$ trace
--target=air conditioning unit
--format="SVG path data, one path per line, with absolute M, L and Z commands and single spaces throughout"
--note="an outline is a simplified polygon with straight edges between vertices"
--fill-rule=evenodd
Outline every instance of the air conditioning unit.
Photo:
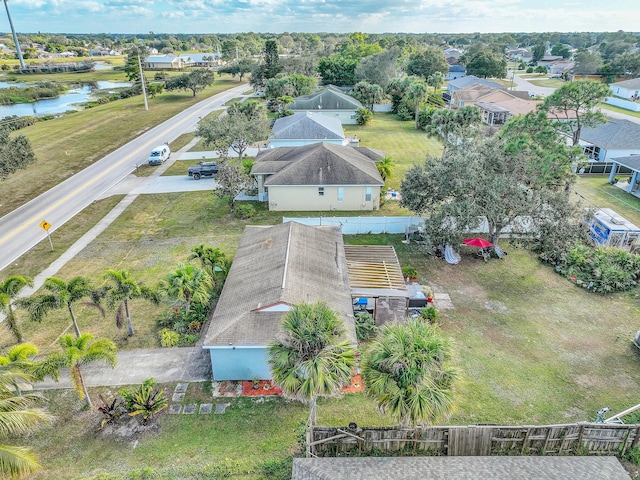
M 625 219 L 621 217 L 611 217 L 610 219 L 611 223 L 618 225 L 624 225 L 625 223 Z

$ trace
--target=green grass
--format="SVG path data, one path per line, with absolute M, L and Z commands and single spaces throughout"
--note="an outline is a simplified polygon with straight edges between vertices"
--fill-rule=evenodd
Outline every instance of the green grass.
M 555 88 L 559 88 L 567 82 L 559 79 L 555 79 L 545 78 L 540 80 L 532 79 L 528 80 L 531 84 L 542 87 Z
M 620 188 L 608 183 L 608 175 L 586 176 L 579 176 L 573 190 L 578 193 L 587 206 L 593 208 L 611 208 L 619 214 L 623 216 L 636 225 L 640 225 L 640 199 L 626 192 Z
M 442 155 L 442 144 L 439 140 L 430 137 L 423 131 L 415 129 L 412 121 L 400 122 L 394 114 L 376 113 L 371 124 L 366 126 L 350 125 L 344 125 L 345 135 L 350 136 L 357 135 L 360 140 L 360 145 L 381 150 L 395 161 L 393 177 L 387 180 L 387 186 L 398 189 L 406 171 L 414 164 L 424 161 L 427 155 Z
M 640 118 L 640 112 L 637 112 L 630 110 L 603 103 L 602 103 L 598 106 L 603 109 L 612 111 L 620 113 L 627 115 L 636 117 Z
M 0 207 L 0 216 L 6 214 L 86 167 L 153 127 L 205 98 L 235 86 L 237 82 L 223 78 L 194 97 L 189 92 L 181 93 L 165 93 L 149 100 L 149 110 L 145 112 L 141 96 L 113 102 L 83 111 L 71 113 L 50 121 L 42 122 L 18 131 L 30 139 L 36 155 L 37 161 L 25 169 L 15 173 L 3 181 L 3 201 Z M 38 178 L 37 182 L 32 178 Z

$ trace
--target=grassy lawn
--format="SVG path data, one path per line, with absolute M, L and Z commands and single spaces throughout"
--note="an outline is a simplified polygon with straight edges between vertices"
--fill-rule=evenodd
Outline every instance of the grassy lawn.
M 529 79 L 528 81 L 534 85 L 543 87 L 554 88 L 559 88 L 565 84 L 565 81 L 558 79 L 545 78 L 541 79 Z
M 235 86 L 237 82 L 228 78 L 221 78 L 194 98 L 190 92 L 172 93 L 164 93 L 149 101 L 149 110 L 145 111 L 141 97 L 135 97 L 110 103 L 82 111 L 68 114 L 54 120 L 41 122 L 19 131 L 30 139 L 36 155 L 37 161 L 24 170 L 20 171 L 3 181 L 3 200 L 0 206 L 0 217 L 54 186 L 156 125 L 164 121 L 205 98 Z
M 602 103 L 598 106 L 602 109 L 608 110 L 640 118 L 640 112 L 636 112 L 634 111 L 625 109 L 611 105 L 603 103 Z
M 587 175 L 578 177 L 577 183 L 574 186 L 574 190 L 587 202 L 589 207 L 598 208 L 611 208 L 619 214 L 623 216 L 636 225 L 640 225 L 640 199 L 624 191 L 620 188 L 608 183 L 608 175 L 586 176 Z
M 385 154 L 393 159 L 396 165 L 392 179 L 387 180 L 387 185 L 393 188 L 398 189 L 406 171 L 416 162 L 422 162 L 428 155 L 442 155 L 442 143 L 437 139 L 427 136 L 425 132 L 414 128 L 414 121 L 399 121 L 394 114 L 376 113 L 371 124 L 366 126 L 352 125 L 344 125 L 345 135 L 350 136 L 357 135 L 360 140 L 360 145 L 382 150 Z

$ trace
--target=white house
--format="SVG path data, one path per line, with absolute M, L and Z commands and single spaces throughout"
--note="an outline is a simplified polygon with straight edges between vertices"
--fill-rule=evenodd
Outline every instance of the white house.
M 609 86 L 614 95 L 626 99 L 635 100 L 640 99 L 640 78 L 633 79 L 609 84 Z
M 606 123 L 597 125 L 596 127 L 583 127 L 581 131 L 579 143 L 588 157 L 594 160 L 602 162 L 608 162 L 617 157 L 625 157 L 640 153 L 640 124 L 635 123 L 624 119 L 609 119 Z

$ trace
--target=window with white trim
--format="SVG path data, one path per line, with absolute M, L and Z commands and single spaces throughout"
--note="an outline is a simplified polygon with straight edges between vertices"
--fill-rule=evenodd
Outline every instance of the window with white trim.
M 318 190 L 318 196 L 324 196 L 324 187 L 319 187 Z
M 337 187 L 337 201 L 339 202 L 343 202 L 344 200 L 344 187 Z
M 366 187 L 365 192 L 365 201 L 368 202 L 372 201 L 372 187 Z

